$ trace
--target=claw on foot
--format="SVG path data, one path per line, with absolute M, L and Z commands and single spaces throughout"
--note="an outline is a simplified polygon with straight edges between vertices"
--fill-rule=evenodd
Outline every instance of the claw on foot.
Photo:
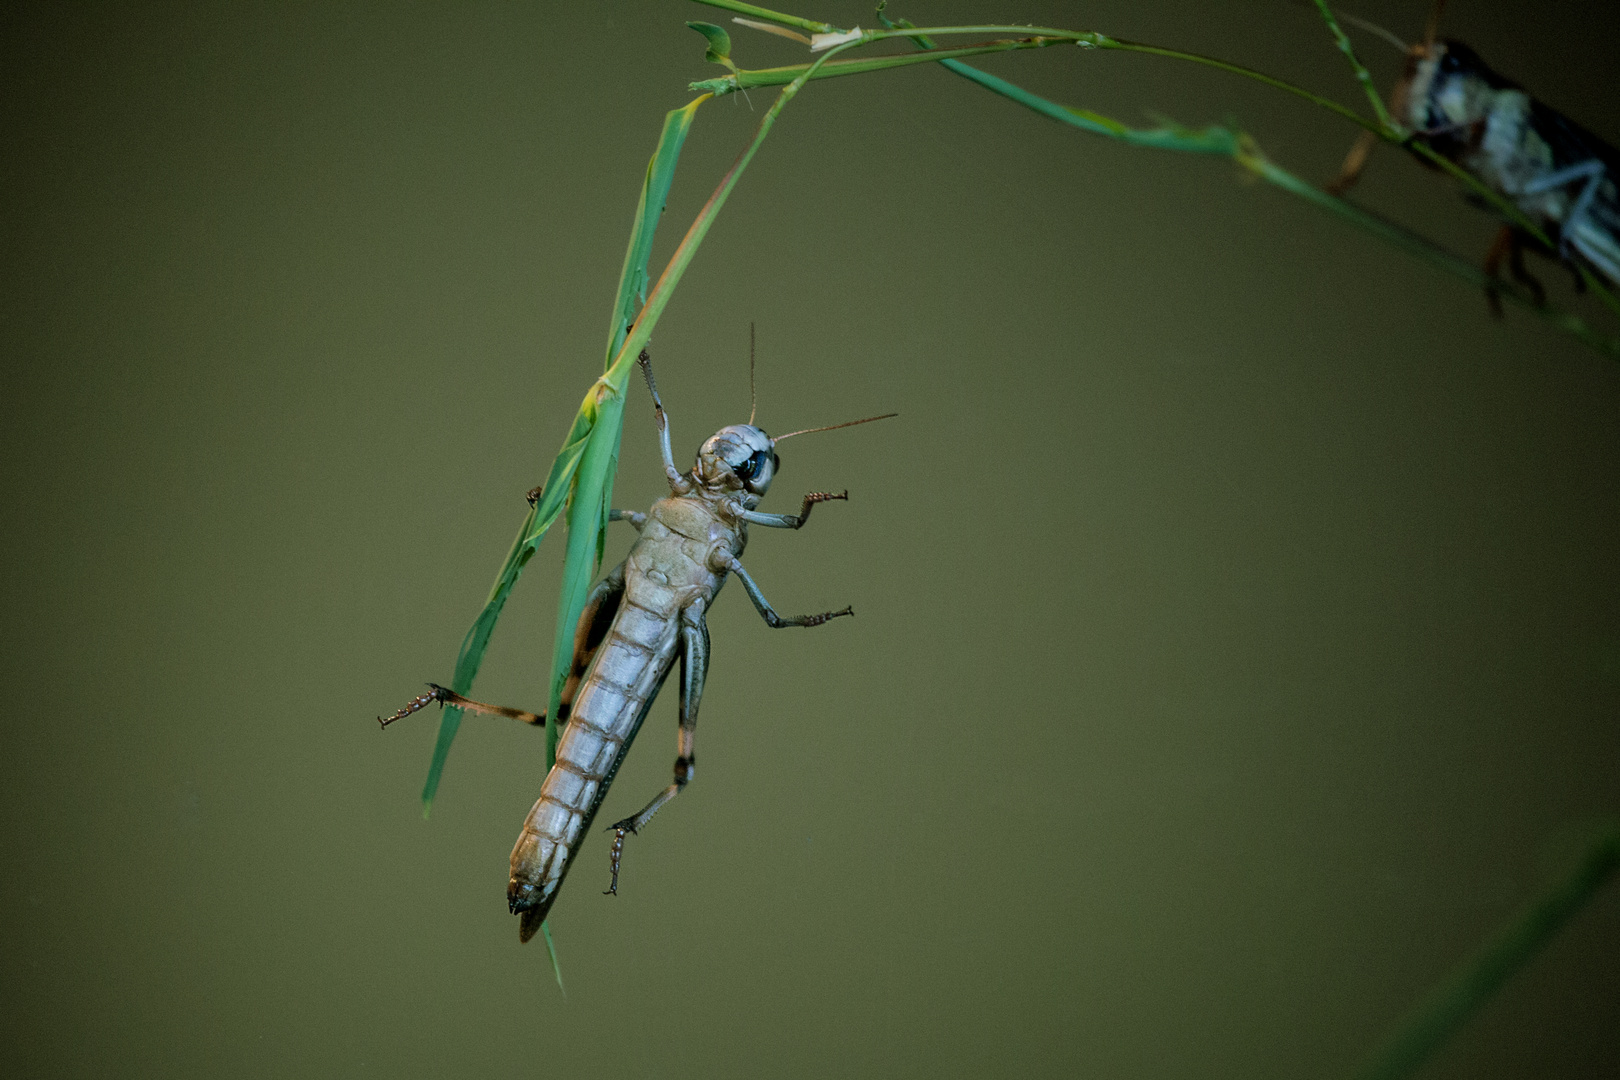
M 854 615 L 852 606 L 846 606 L 846 608 L 839 610 L 808 617 L 803 625 L 807 627 L 821 625 L 837 617 Z
M 429 683 L 430 692 L 414 698 L 403 707 L 387 717 L 376 717 L 384 729 L 390 724 L 424 708 L 436 702 L 441 704 L 451 696 L 452 692 L 434 683 Z
M 626 819 L 610 827 L 615 834 L 610 856 L 611 877 L 610 886 L 603 894 L 616 896 L 617 892 L 621 861 L 625 837 L 636 831 L 632 819 Z

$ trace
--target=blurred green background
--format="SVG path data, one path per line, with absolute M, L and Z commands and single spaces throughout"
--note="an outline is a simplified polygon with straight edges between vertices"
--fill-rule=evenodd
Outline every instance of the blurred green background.
M 782 611 L 858 610 L 815 632 L 768 632 L 734 585 L 709 617 L 714 643 L 695 784 L 628 848 L 620 898 L 606 899 L 608 842 L 590 839 L 552 917 L 569 997 L 504 908 L 507 854 L 541 781 L 543 738 L 522 725 L 469 717 L 429 822 L 417 804 L 437 721 L 426 714 L 379 733 L 372 717 L 441 680 L 593 376 L 638 189 L 662 116 L 714 69 L 683 20 L 725 18 L 696 4 L 16 5 L 0 21 L 0 353 L 4 358 L 4 559 L 0 1071 L 10 1076 L 1303 1077 L 1346 1072 L 1419 994 L 1529 899 L 1620 803 L 1620 368 L 1520 311 L 1495 323 L 1477 294 L 1219 161 L 1138 151 L 1070 132 L 934 68 L 812 84 L 783 114 L 654 335 L 678 458 L 748 410 L 747 324 L 758 324 L 760 423 L 775 432 L 897 409 L 901 420 L 793 441 L 767 509 L 790 510 L 802 490 L 851 489 L 803 532 L 756 534 L 747 564 Z M 1620 1073 L 1620 890 L 1611 885 L 1428 1071 L 1431 1077 L 1585 1077 Z M 1153 57 L 1054 49 L 982 62 L 1042 94 L 1134 121 L 1234 121 L 1301 176 L 1328 179 L 1355 131 L 1263 86 Z M 1224 56 L 1363 104 L 1312 10 L 1287 3 L 913 3 L 894 9 L 921 24 L 1011 19 L 1093 30 Z M 1444 29 L 1611 141 L 1619 141 L 1613 7 L 1455 2 Z M 511 601 L 476 690 L 485 700 L 541 708 L 561 543 L 551 537 Z M 1380 151 L 1357 196 L 1474 257 L 1496 226 L 1399 153 Z M 773 97 L 767 90 L 700 110 L 653 256 L 658 268 Z M 607 822 L 639 807 L 669 776 L 675 704 L 660 701 L 602 811 Z M 649 406 L 633 389 L 615 504 L 641 508 L 663 493 Z M 796 63 L 794 44 L 737 30 L 741 65 Z M 1354 10 L 1417 37 L 1426 5 L 1368 0 Z M 869 5 L 833 2 L 800 14 L 870 25 Z M 1401 59 L 1361 38 L 1384 87 Z M 1552 295 L 1602 318 L 1542 262 Z

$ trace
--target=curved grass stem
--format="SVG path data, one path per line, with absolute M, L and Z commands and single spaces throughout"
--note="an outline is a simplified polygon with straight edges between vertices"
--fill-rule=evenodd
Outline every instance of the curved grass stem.
M 969 55 L 1047 47 L 1071 43 L 1083 48 L 1133 52 L 1190 62 L 1247 78 L 1302 98 L 1390 141 L 1399 141 L 1400 135 L 1338 102 L 1262 72 L 1207 56 L 1123 39 L 1096 32 L 1006 24 L 974 24 L 918 28 L 898 22 L 883 30 L 866 31 L 856 44 L 861 45 L 896 39 L 928 40 L 923 52 L 846 61 L 826 66 L 815 77 L 836 77 L 939 61 Z M 721 95 L 738 90 L 787 83 L 813 65 L 789 65 L 773 68 L 739 71 L 735 74 L 691 83 L 689 88 Z M 935 48 L 932 37 L 985 33 L 1019 35 L 955 48 Z

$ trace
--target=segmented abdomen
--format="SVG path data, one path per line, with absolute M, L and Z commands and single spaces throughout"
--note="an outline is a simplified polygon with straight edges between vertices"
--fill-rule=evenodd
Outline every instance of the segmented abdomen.
M 522 936 L 526 941 L 544 918 L 569 867 L 571 854 L 591 822 L 626 751 L 673 662 L 679 622 L 673 609 L 668 614 L 637 604 L 634 587 L 628 593 L 581 686 L 557 748 L 557 758 L 527 819 L 512 853 L 508 897 L 511 911 L 524 913 Z

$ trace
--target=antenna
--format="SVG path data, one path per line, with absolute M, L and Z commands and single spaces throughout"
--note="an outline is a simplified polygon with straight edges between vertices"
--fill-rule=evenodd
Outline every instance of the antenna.
M 748 425 L 753 427 L 757 410 L 757 398 L 755 388 L 755 324 L 751 319 L 750 326 L 750 384 L 751 410 Z
M 1404 54 L 1411 53 L 1412 47 L 1383 26 L 1338 8 L 1332 9 L 1338 19 L 1384 40 Z
M 1434 0 L 1425 29 L 1423 41 L 1423 55 L 1427 56 L 1431 53 L 1438 31 L 1440 19 L 1445 6 L 1445 0 Z
M 889 413 L 833 425 L 808 429 L 803 429 L 773 438 L 771 442 L 773 446 L 779 442 L 798 435 L 838 429 L 867 423 L 888 418 L 897 417 L 899 413 Z

